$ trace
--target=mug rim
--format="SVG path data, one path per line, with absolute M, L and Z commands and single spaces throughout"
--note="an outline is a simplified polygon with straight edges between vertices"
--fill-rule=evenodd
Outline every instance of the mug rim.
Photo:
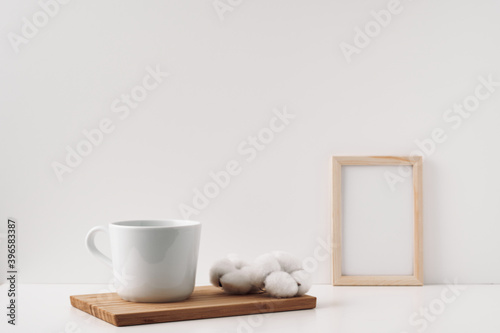
M 142 229 L 152 229 L 156 228 L 160 229 L 177 228 L 187 228 L 201 225 L 200 221 L 177 219 L 138 219 L 134 220 L 126 220 L 109 223 L 109 225 L 115 227 L 131 229 L 135 228 Z M 142 225 L 139 223 L 151 223 L 154 225 Z M 172 223 L 172 225 L 162 225 L 162 223 Z

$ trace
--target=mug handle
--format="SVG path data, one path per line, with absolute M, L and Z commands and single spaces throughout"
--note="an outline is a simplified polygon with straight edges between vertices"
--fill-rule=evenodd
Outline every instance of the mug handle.
M 108 235 L 108 231 L 107 227 L 101 226 L 96 226 L 91 229 L 88 233 L 86 237 L 86 246 L 90 253 L 97 257 L 97 258 L 103 262 L 112 269 L 112 262 L 110 258 L 105 255 L 100 251 L 99 251 L 95 245 L 95 239 L 96 233 L 100 231 L 104 232 Z

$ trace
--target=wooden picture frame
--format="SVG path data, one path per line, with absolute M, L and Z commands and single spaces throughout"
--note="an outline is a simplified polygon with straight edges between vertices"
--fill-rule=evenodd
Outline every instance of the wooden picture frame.
M 333 275 L 333 286 L 423 286 L 423 264 L 422 241 L 422 156 L 333 156 L 332 159 L 332 183 L 333 197 L 332 213 L 333 225 L 332 231 Z M 342 268 L 342 166 L 351 165 L 374 166 L 403 165 L 412 166 L 413 172 L 413 248 L 413 275 L 391 275 L 387 276 L 375 275 L 366 276 L 366 275 L 359 276 L 343 275 Z

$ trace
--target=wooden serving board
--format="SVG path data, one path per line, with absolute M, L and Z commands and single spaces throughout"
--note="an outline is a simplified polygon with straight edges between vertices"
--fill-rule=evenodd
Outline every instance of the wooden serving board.
M 211 318 L 295 310 L 311 309 L 316 307 L 316 297 L 306 295 L 298 297 L 277 299 L 271 297 L 266 293 L 242 295 L 232 295 L 224 293 L 221 289 L 210 286 L 196 287 L 190 298 L 184 301 L 171 303 L 135 303 L 122 300 L 116 293 L 108 293 L 70 296 L 72 306 L 79 309 L 116 326 L 121 326 L 168 322 L 186 320 Z

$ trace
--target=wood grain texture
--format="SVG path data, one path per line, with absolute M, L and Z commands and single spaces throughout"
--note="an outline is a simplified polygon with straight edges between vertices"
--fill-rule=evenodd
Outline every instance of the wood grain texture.
M 422 244 L 423 228 L 422 216 L 423 212 L 422 205 L 422 164 L 423 160 L 421 156 L 332 156 L 332 251 L 333 285 L 340 286 L 423 286 L 423 248 Z M 414 234 L 413 241 L 414 242 L 413 275 L 405 276 L 346 276 L 342 275 L 342 204 L 342 192 L 341 188 L 342 168 L 343 165 L 362 165 L 366 166 L 389 165 L 411 165 L 413 170 L 414 226 L 413 230 Z
M 241 315 L 308 309 L 316 308 L 316 298 L 308 295 L 298 297 L 278 299 L 270 297 L 267 293 L 243 295 L 231 295 L 224 293 L 221 289 L 210 286 L 196 287 L 190 298 L 184 301 L 171 303 L 135 303 L 122 300 L 116 293 L 95 294 L 70 296 L 71 305 L 79 309 L 116 326 L 122 326 L 169 322 L 185 320 L 201 319 Z

